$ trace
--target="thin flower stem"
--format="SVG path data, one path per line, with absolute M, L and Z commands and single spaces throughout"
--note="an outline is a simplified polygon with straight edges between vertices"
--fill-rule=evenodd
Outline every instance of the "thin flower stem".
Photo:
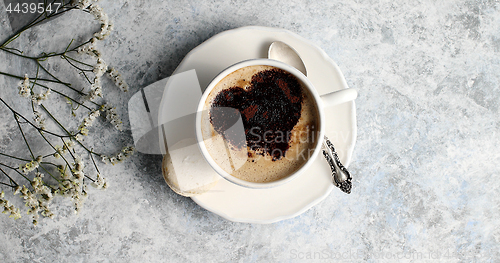
M 64 52 L 65 54 L 67 52 L 72 43 L 73 43 L 74 39 L 72 39 L 66 48 Z
M 53 78 L 56 80 L 47 80 L 43 79 L 41 80 L 48 81 L 49 81 L 61 84 L 68 87 L 77 92 L 78 92 L 83 95 L 84 94 L 80 92 L 82 91 L 79 91 L 71 87 L 71 83 L 64 82 L 59 79 L 56 77 L 51 73 L 41 64 L 39 60 L 36 60 L 37 65 L 41 68 L 48 74 Z
M 35 158 L 30 146 L 26 138 L 23 130 L 20 124 L 18 117 L 18 115 L 14 114 L 15 119 L 19 129 L 22 135 L 24 141 L 34 161 Z
M 45 136 L 39 130 L 39 132 L 41 136 L 49 145 L 53 150 L 57 152 L 57 150 L 55 148 Z M 69 162 L 68 162 L 64 156 L 65 155 L 61 155 L 62 160 L 63 159 L 67 166 L 70 166 Z M 44 170 L 48 172 L 51 176 L 52 177 L 60 183 L 62 182 L 56 178 L 49 172 L 43 167 L 42 167 Z M 68 148 L 68 153 L 69 151 L 73 158 L 74 160 L 74 156 L 72 155 L 70 150 Z M 64 141 L 61 137 L 61 139 L 63 142 L 64 144 Z M 65 143 L 66 147 L 68 146 Z
M 44 134 L 39 132 L 41 136 L 49 145 L 53 150 L 57 152 L 57 151 L 50 141 L 43 135 Z M 67 165 L 69 165 L 69 163 L 63 155 L 61 153 L 61 158 L 64 160 Z M 64 142 L 63 138 L 60 139 Z M 68 150 L 69 152 L 69 149 Z
M 96 181 L 92 178 L 85 174 L 84 175 L 85 177 L 95 183 Z
M 42 107 L 56 123 L 69 135 L 71 135 L 71 134 L 56 118 L 42 105 L 41 105 Z M 98 156 L 102 155 L 98 153 L 93 152 L 95 151 L 90 150 L 78 140 L 75 139 L 76 142 L 88 152 L 94 154 Z M 77 135 L 73 135 L 71 137 L 73 138 Z
M 99 168 L 98 170 L 97 164 L 96 164 L 92 154 L 89 154 L 93 163 L 94 167 L 95 167 L 98 174 L 100 173 Z
M 14 181 L 1 167 L 0 170 L 6 177 L 8 177 L 11 182 L 16 184 L 16 187 L 18 185 L 17 182 Z
M 61 56 L 64 56 L 64 58 L 67 58 L 80 64 L 93 68 L 94 66 L 80 61 L 75 59 L 72 57 L 68 56 L 64 54 Z M 91 70 L 84 70 L 87 71 L 93 71 Z
M 12 50 L 20 53 L 21 54 L 24 52 L 18 49 L 14 48 L 3 47 L 5 48 L 3 48 L 1 49 L 10 50 L 8 51 Z
M 33 85 L 32 85 L 31 89 L 32 91 L 34 87 L 37 82 L 37 78 L 38 80 L 40 66 L 37 66 L 36 76 L 34 82 L 33 80 Z M 31 105 L 33 114 L 35 114 L 36 111 L 35 108 L 33 100 L 31 100 Z
M 70 83 L 66 83 L 59 81 L 49 79 L 41 78 L 36 78 L 40 81 L 51 82 L 60 84 L 65 85 L 70 85 Z M 3 75 L 15 78 L 23 81 L 24 77 L 19 76 L 3 72 L 0 71 L 0 75 Z
M 28 56 L 16 53 L 12 51 L 10 51 L 10 48 L 2 47 L 0 47 L 0 49 L 8 53 L 15 55 L 19 57 L 30 59 L 37 59 L 34 57 Z
M 68 151 L 74 160 L 76 159 L 72 152 L 70 151 L 65 141 L 63 140 L 62 139 L 64 146 L 65 144 L 66 148 L 68 148 Z M 84 174 L 84 176 L 94 182 L 96 182 L 93 179 L 88 176 Z M 69 168 L 70 167 L 71 167 L 67 161 L 65 160 Z M 82 143 L 81 145 L 83 146 Z
M 0 48 L 2 48 L 6 46 L 6 45 L 10 43 L 18 37 L 19 37 L 21 33 L 22 33 L 28 29 L 44 21 L 45 20 L 58 16 L 66 12 L 76 8 L 77 7 L 67 7 L 69 3 L 68 3 L 59 8 L 59 9 L 63 8 L 67 8 L 60 12 L 49 15 L 44 15 L 46 16 L 41 19 L 40 19 L 45 13 L 46 12 L 42 13 L 33 20 L 30 23 L 19 30 L 1 44 L 0 43 Z
M 2 49 L 6 47 L 6 45 L 7 45 L 16 39 L 22 34 L 20 33 L 18 33 L 16 34 L 9 39 L 5 41 L 1 46 L 0 44 L 0 48 L 2 48 Z
M 66 132 L 69 136 L 70 137 L 72 138 L 77 135 L 72 134 L 57 120 L 43 104 L 41 105 L 40 105 L 51 118 Z
M 51 89 L 51 91 L 60 95 L 76 103 L 81 106 L 85 107 L 88 111 L 92 110 L 92 109 L 67 95 L 59 91 Z M 82 95 L 86 94 L 82 92 L 71 87 L 69 83 L 65 83 L 61 81 L 57 81 L 46 79 L 37 79 L 39 80 L 57 83 L 62 84 L 68 87 Z M 0 72 L 1 75 L 4 75 L 16 78 L 21 80 L 25 78 L 23 77 L 22 77 L 14 75 L 8 73 Z M 32 82 L 34 83 L 38 86 L 42 87 L 46 89 L 49 89 L 49 87 L 45 85 L 38 83 Z M 95 105 L 95 106 L 102 106 L 100 105 L 99 104 L 89 100 L 89 102 Z M 92 83 L 85 74 L 86 79 L 91 85 Z M 44 67 L 40 65 L 44 70 L 48 73 L 48 72 Z M 56 77 L 51 75 L 53 77 L 57 79 Z
M 70 100 L 84 107 L 89 110 L 93 110 L 92 109 L 85 105 L 63 93 L 59 91 L 51 89 L 53 92 Z M 5 73 L 0 71 L 0 75 L 4 75 L 22 80 L 25 78 L 7 73 Z M 45 85 L 39 83 L 31 82 L 38 86 L 42 87 L 46 89 L 49 89 L 49 87 Z M 53 80 L 43 79 L 37 79 L 39 80 L 58 83 L 60 84 L 64 84 Z M 89 101 L 93 104 L 100 107 L 101 105 L 92 101 Z M 75 90 L 76 91 L 83 94 L 81 91 Z
M 69 45 L 64 52 L 60 53 L 45 53 L 42 55 L 37 57 L 33 56 L 31 56 L 23 55 L 23 51 L 13 48 L 5 47 L 14 40 L 17 39 L 24 30 L 22 30 L 22 31 L 15 35 L 9 40 L 7 40 L 4 44 L 0 45 L 0 50 L 3 50 L 8 53 L 24 58 L 33 60 L 38 61 L 44 60 L 51 57 L 61 56 L 66 54 L 68 52 L 73 52 L 80 47 L 90 42 L 90 40 L 89 40 L 78 46 L 68 51 Z M 10 50 L 14 50 L 20 53 L 17 53 Z M 71 44 L 73 42 L 70 42 L 70 46 Z M 66 12 L 67 10 L 63 11 Z
M 44 107 L 46 106 L 41 105 L 41 106 L 54 121 L 72 138 L 73 138 L 77 135 L 72 135 L 54 116 Z M 99 156 L 101 155 L 90 150 L 84 145 L 79 141 L 75 139 L 76 142 L 88 152 Z M 64 145 L 68 148 L 68 151 L 72 156 L 74 160 L 75 158 L 71 152 L 67 146 L 65 141 L 61 138 L 61 141 L 62 139 Z M 56 150 L 54 147 L 52 148 L 55 150 Z
M 67 141 L 65 141 L 61 139 L 63 144 L 66 148 L 67 150 L 68 148 L 68 153 L 70 154 L 74 161 L 76 159 L 75 157 L 68 146 L 66 142 Z M 67 164 L 69 165 L 68 161 Z
M 82 92 L 71 87 L 69 83 L 65 83 L 59 80 L 58 81 L 47 79 L 43 79 L 37 78 L 37 80 L 52 82 L 64 85 L 82 95 L 86 94 Z M 51 91 L 60 95 L 84 107 L 89 110 L 93 110 L 78 101 L 59 91 L 51 89 Z M 4 75 L 22 80 L 25 78 L 23 77 L 3 72 L 0 71 L 0 75 Z M 36 84 L 38 86 L 42 87 L 46 89 L 49 89 L 49 87 L 45 85 L 33 81 L 32 83 Z M 88 101 L 91 103 L 95 105 L 100 107 L 101 105 L 92 101 Z M 43 69 L 48 73 L 44 67 L 42 65 L 42 69 Z M 92 83 L 89 79 L 85 76 L 90 83 Z
M 3 153 L 0 152 L 0 155 L 8 157 L 22 161 L 28 162 L 32 161 L 30 160 L 21 158 L 10 155 Z
M 65 54 L 67 52 L 57 53 L 53 52 L 49 53 L 43 53 L 43 55 L 38 56 L 34 56 L 22 55 L 23 51 L 12 48 L 2 47 L 0 47 L 0 49 L 6 52 L 16 56 L 28 59 L 34 60 L 38 60 L 42 61 L 52 57 L 61 56 Z M 21 54 L 11 51 L 13 49 L 21 53 Z M 66 51 L 68 52 L 73 51 L 75 50 L 69 50 L 71 51 Z
M 9 48 L 4 45 L 0 46 L 0 49 L 5 51 L 6 52 L 16 56 L 24 58 L 38 61 L 42 61 L 52 57 L 60 56 L 64 56 L 68 53 L 70 52 L 74 52 L 79 48 L 89 43 L 91 41 L 89 40 L 69 50 L 67 49 L 63 52 L 58 53 L 54 52 L 48 53 L 43 53 L 43 55 L 37 56 L 33 56 L 23 55 L 23 51 L 13 48 Z M 78 61 L 75 60 L 75 61 L 85 65 L 89 65 Z M 17 53 L 10 50 L 14 50 L 20 53 Z M 71 46 L 71 41 L 70 44 Z
M 45 154 L 47 155 L 42 156 L 43 159 L 51 156 L 54 156 L 55 153 L 57 153 L 57 150 L 56 152 L 49 154 Z
M 23 119 L 25 122 L 23 123 L 27 123 L 29 124 L 34 128 L 40 131 L 41 129 L 27 119 L 12 108 L 1 98 L 0 97 L 0 101 L 4 103 L 14 115 L 19 117 Z M 60 135 L 53 132 L 47 131 L 48 130 L 43 130 L 43 132 L 45 132 L 54 136 L 59 137 L 73 137 L 70 135 Z
M 82 43 L 79 45 L 75 47 L 70 50 L 67 50 L 69 51 L 64 53 L 73 52 L 77 50 L 77 49 L 91 42 L 91 39 L 87 40 L 86 42 Z
M 37 68 L 35 78 L 33 82 L 33 84 L 31 88 L 32 91 L 37 82 L 39 75 L 39 71 L 40 67 L 38 65 Z M 34 113 L 34 105 L 33 101 L 31 101 L 33 111 Z
M 38 65 L 40 67 L 48 74 L 56 80 L 53 82 L 59 83 L 63 85 L 80 94 L 81 95 L 86 95 L 83 92 L 72 87 L 70 83 L 67 83 L 63 82 L 51 73 L 44 67 L 41 64 L 37 59 L 36 62 Z
M 89 83 L 89 84 L 93 84 L 92 83 L 88 77 L 86 73 L 86 71 L 89 72 L 91 72 L 91 70 L 86 70 L 82 69 L 73 63 L 68 59 L 70 57 L 64 56 L 61 57 L 66 60 L 69 64 L 81 72 Z
M 43 166 L 39 166 L 47 173 L 60 184 L 62 185 L 61 179 L 60 181 L 58 178 L 57 178 L 49 171 L 44 167 Z
M 57 167 L 58 165 L 51 162 L 41 162 L 40 164 L 52 165 L 53 166 Z
M 24 178 L 30 182 L 32 181 L 23 174 L 24 173 L 19 172 L 19 168 L 17 168 L 7 165 L 3 163 L 0 163 L 0 165 L 1 165 L 15 171 L 16 172 Z
M 13 188 L 17 187 L 6 183 L 0 182 L 0 185 L 3 185 L 8 186 L 12 188 Z
M 81 146 L 88 152 L 95 155 L 100 157 L 102 154 L 94 152 L 94 151 L 89 149 L 83 145 L 80 141 L 76 140 L 79 144 Z
M 91 110 L 92 110 L 91 108 L 76 100 L 61 92 L 56 90 L 51 89 L 51 91 L 60 95 L 63 97 L 68 99 L 85 108 L 90 111 Z M 48 86 L 37 83 L 37 85 L 44 88 L 49 89 L 49 87 Z M 96 106 L 100 106 L 100 105 L 96 103 L 91 101 L 91 103 L 95 104 Z

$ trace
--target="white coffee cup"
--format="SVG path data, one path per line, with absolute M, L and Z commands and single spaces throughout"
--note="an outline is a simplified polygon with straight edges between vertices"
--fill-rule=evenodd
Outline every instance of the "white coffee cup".
M 227 68 L 218 74 L 209 84 L 205 90 L 199 102 L 196 117 L 196 135 L 198 145 L 202 154 L 210 166 L 219 174 L 224 178 L 231 182 L 241 186 L 260 189 L 274 187 L 284 184 L 294 179 L 309 167 L 318 155 L 321 150 L 324 138 L 324 124 L 325 120 L 323 110 L 324 107 L 328 107 L 353 100 L 357 97 L 357 91 L 351 88 L 345 89 L 322 95 L 319 95 L 311 82 L 305 75 L 295 68 L 279 61 L 268 59 L 252 59 L 239 62 Z M 202 115 L 206 111 L 205 107 L 207 98 L 212 90 L 220 81 L 233 72 L 239 69 L 250 66 L 256 66 L 263 65 L 276 67 L 290 73 L 297 78 L 310 93 L 318 111 L 317 120 L 318 124 L 315 141 L 314 150 L 304 165 L 294 172 L 283 178 L 275 181 L 259 183 L 246 181 L 238 178 L 232 175 L 220 167 L 214 160 L 208 151 L 205 144 L 201 125 L 202 119 Z

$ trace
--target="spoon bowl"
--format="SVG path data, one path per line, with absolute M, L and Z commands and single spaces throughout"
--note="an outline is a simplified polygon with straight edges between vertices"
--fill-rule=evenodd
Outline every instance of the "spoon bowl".
M 268 52 L 268 58 L 280 61 L 285 63 L 294 67 L 307 76 L 307 72 L 304 64 L 302 60 L 294 49 L 288 45 L 280 41 L 274 41 L 270 46 Z

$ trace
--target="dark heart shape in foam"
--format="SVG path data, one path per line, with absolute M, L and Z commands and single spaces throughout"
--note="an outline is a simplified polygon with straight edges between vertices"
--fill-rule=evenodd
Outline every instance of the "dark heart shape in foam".
M 300 118 L 303 98 L 301 85 L 295 76 L 280 69 L 275 68 L 261 71 L 252 76 L 250 87 L 246 89 L 239 87 L 232 87 L 219 92 L 213 100 L 210 110 L 210 120 L 215 130 L 220 134 L 233 146 L 240 149 L 246 145 L 259 154 L 272 156 L 272 160 L 278 160 L 282 158 L 288 149 L 292 130 Z M 246 142 L 231 138 L 242 138 L 227 133 L 231 126 L 241 117 L 245 130 Z M 227 108 L 236 109 L 228 112 Z

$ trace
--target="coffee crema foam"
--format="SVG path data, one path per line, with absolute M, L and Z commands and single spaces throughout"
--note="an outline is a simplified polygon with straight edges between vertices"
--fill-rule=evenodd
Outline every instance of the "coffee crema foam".
M 274 181 L 287 177 L 299 169 L 306 163 L 316 147 L 318 138 L 318 110 L 311 94 L 295 76 L 281 69 L 271 66 L 259 65 L 241 68 L 229 74 L 214 87 L 206 99 L 201 121 L 201 126 L 204 143 L 213 160 L 225 171 L 235 177 L 246 181 L 261 183 Z

